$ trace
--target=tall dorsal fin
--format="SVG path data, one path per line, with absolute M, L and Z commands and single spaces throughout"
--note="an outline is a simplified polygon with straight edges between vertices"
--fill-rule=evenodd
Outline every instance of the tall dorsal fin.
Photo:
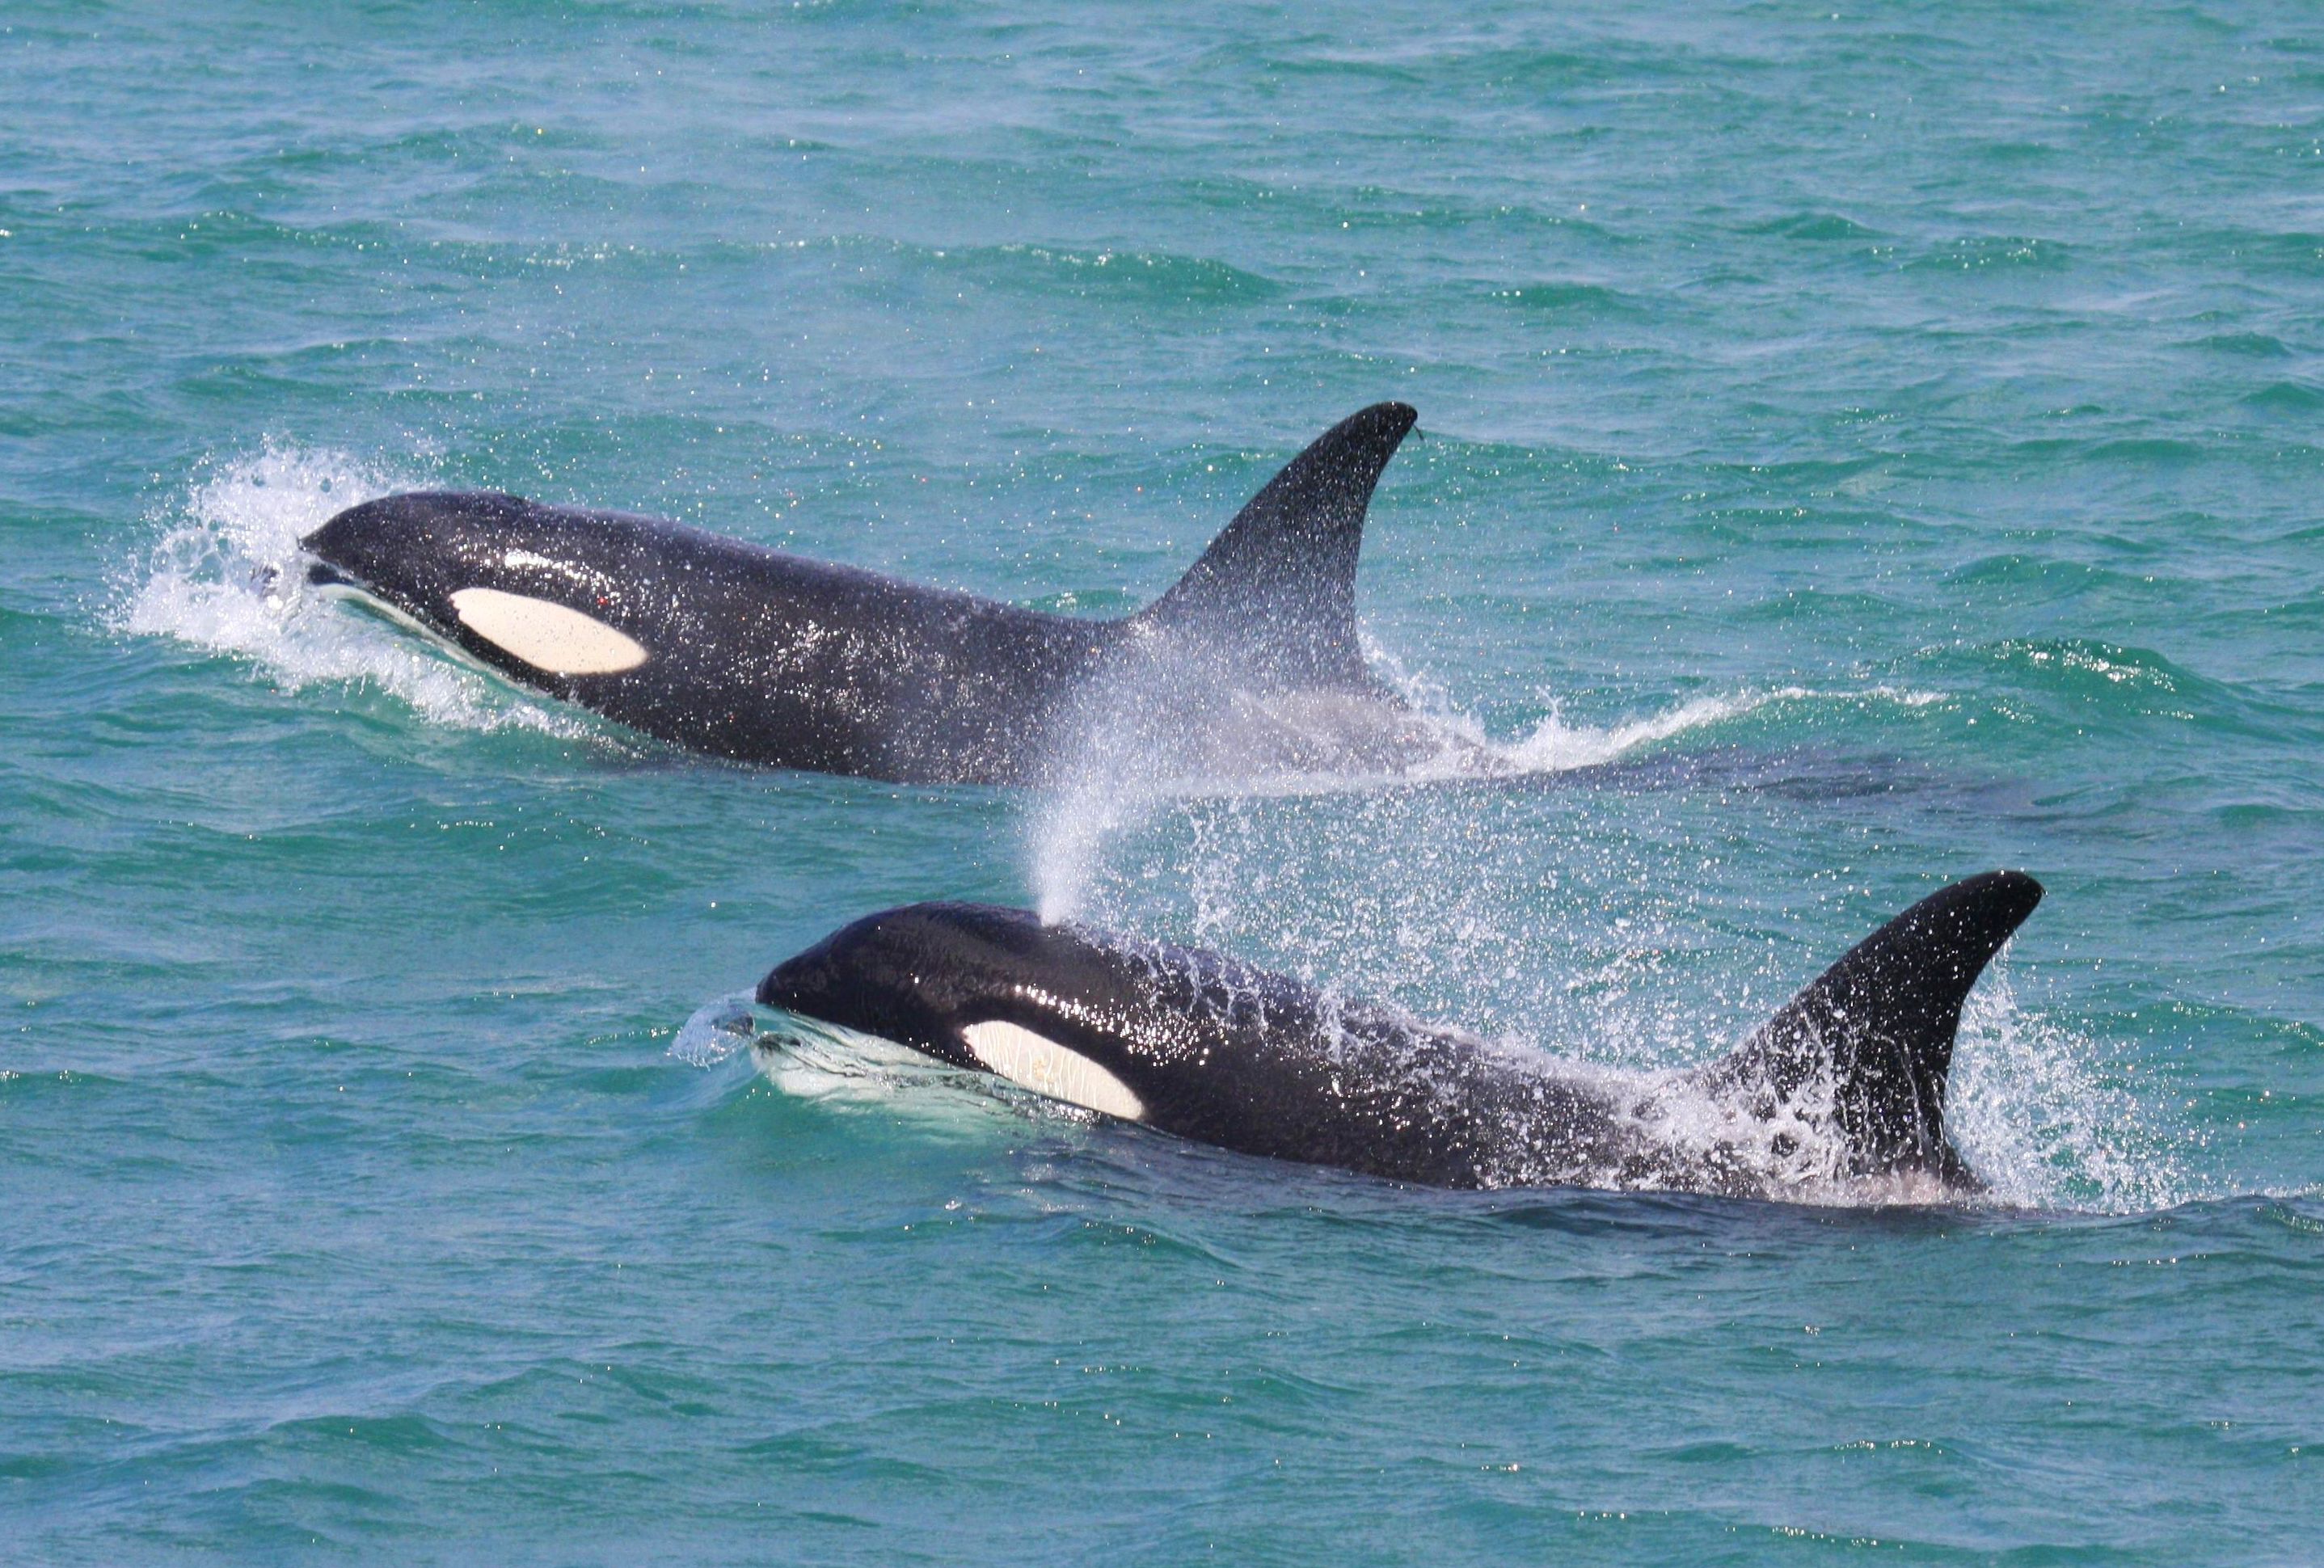
M 1370 406 L 1333 427 L 1290 462 L 1248 503 L 1178 583 L 1139 618 L 1162 628 L 1191 627 L 1232 643 L 1248 672 L 1293 686 L 1370 685 L 1358 642 L 1354 615 L 1354 581 L 1367 508 L 1382 470 L 1418 417 L 1412 406 L 1392 401 Z
M 1765 1089 L 1785 1100 L 1819 1074 L 1829 1071 L 1835 1092 L 1834 1112 L 1848 1146 L 1851 1176 L 1918 1167 L 1960 1184 L 1969 1178 L 1944 1131 L 1947 1079 L 1963 1002 L 1983 969 L 2043 896 L 2040 883 L 2020 872 L 1991 872 L 1950 885 L 1914 905 L 1865 940 L 1793 999 L 1732 1055 L 1709 1069 L 1705 1079 L 1713 1088 Z

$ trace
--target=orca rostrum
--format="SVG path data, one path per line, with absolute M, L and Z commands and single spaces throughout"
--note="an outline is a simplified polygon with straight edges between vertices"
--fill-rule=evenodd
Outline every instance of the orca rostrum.
M 1366 510 L 1382 470 L 1417 417 L 1409 405 L 1383 401 L 1342 420 L 1301 452 L 1251 500 L 1175 586 L 1143 612 L 1111 621 L 1056 614 L 799 557 L 641 515 L 550 506 L 501 493 L 410 492 L 343 511 L 303 540 L 314 583 L 365 596 L 515 681 L 687 748 L 751 762 L 910 782 L 1029 783 L 1054 780 L 1118 708 L 1155 765 L 1193 771 L 1382 766 L 1427 748 L 1429 732 L 1365 665 L 1354 617 L 1354 581 Z
M 1854 948 L 1729 1055 L 1696 1070 L 1635 1074 L 1594 1066 L 1425 1022 L 1395 1007 L 1340 997 L 1219 955 L 1137 940 L 992 906 L 937 902 L 897 909 L 856 921 L 772 970 L 756 992 L 762 1006 L 900 1044 L 954 1067 L 987 1073 L 1056 1101 L 1223 1148 L 1432 1185 L 1646 1187 L 1770 1197 L 1844 1194 L 1855 1186 L 1918 1200 L 1960 1195 L 1978 1186 L 1946 1133 L 1946 1086 L 1963 1003 L 1982 970 L 2043 897 L 2033 877 L 1997 871 L 1952 884 L 1923 899 Z

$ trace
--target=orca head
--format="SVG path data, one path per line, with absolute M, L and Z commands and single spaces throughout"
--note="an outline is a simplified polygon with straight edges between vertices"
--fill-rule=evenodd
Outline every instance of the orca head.
M 906 1045 L 958 1066 L 983 1069 L 1047 1096 L 1130 1121 L 1145 1119 L 1145 1100 L 1123 1075 L 1136 1076 L 1136 1027 L 1146 1013 L 1130 994 L 1116 951 L 1095 945 L 1071 927 L 1045 926 L 1031 912 L 967 903 L 932 902 L 895 909 L 857 920 L 772 969 L 756 991 L 760 1004 Z
M 512 674 L 533 679 L 618 674 L 647 662 L 645 644 L 609 622 L 620 615 L 621 585 L 613 575 L 577 556 L 576 531 L 555 512 L 512 495 L 492 493 L 408 493 L 370 501 L 341 512 L 300 542 L 313 558 L 309 580 L 327 589 L 355 590 Z
M 1044 1002 L 1112 987 L 1089 945 L 1064 927 L 1046 927 L 1030 911 L 941 900 L 893 909 L 858 919 L 772 969 L 757 990 L 759 1002 L 963 1061 L 961 1032 L 968 1025 L 1004 1016 L 1041 1024 Z
M 455 619 L 450 594 L 495 574 L 506 549 L 510 525 L 521 518 L 528 503 L 510 494 L 408 493 L 375 499 L 342 511 L 301 540 L 301 548 L 316 558 L 309 577 L 320 584 L 355 586 L 432 624 Z

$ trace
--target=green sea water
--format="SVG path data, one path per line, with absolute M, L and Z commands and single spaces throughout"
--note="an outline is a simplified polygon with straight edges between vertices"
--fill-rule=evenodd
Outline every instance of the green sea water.
M 97 5 L 0 7 L 0 1559 L 28 1562 L 2314 1563 L 2324 1556 L 2324 17 L 2301 4 L 1421 6 Z M 1274 467 L 1339 416 L 1388 396 L 1422 411 L 1371 512 L 1360 603 L 1375 663 L 1510 775 L 1231 790 L 911 789 L 706 764 L 502 687 L 297 586 L 295 539 L 346 503 L 395 488 L 459 485 L 658 512 L 766 543 L 1048 608 L 1112 615 L 1158 595 Z M 1970 1206 L 1750 1204 L 1665 1194 L 1434 1193 L 1245 1159 L 936 1083 L 802 1080 L 752 1053 L 672 1052 L 687 1019 L 845 919 L 908 899 L 987 898 L 1211 946 L 1597 1064 L 1669 1067 L 1714 1056 L 1845 947 L 1942 880 L 2008 864 L 2051 892 L 1972 1002 L 1952 1087 L 1956 1137 L 1991 1193 Z

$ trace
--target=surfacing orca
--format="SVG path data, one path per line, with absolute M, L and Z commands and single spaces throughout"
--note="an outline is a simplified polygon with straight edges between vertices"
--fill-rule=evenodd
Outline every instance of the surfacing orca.
M 1409 405 L 1384 401 L 1342 420 L 1297 456 L 1255 496 L 1173 588 L 1143 613 L 1111 621 L 1053 614 L 773 550 L 641 515 L 548 506 L 503 493 L 409 493 L 345 510 L 303 540 L 314 583 L 364 595 L 514 680 L 684 747 L 742 761 L 912 782 L 1024 783 L 1052 779 L 1109 704 L 1136 711 L 1139 733 L 1195 766 L 1251 770 L 1390 764 L 1428 748 L 1427 732 L 1363 662 L 1352 595 L 1364 517 L 1380 474 L 1417 416 Z
M 1424 1022 L 1393 1007 L 1338 998 L 1228 957 L 1040 921 L 1026 911 L 956 902 L 917 904 L 862 918 L 772 970 L 756 992 L 761 1005 L 899 1043 L 958 1068 L 986 1071 L 1042 1095 L 1226 1149 L 1447 1187 L 1575 1185 L 1785 1197 L 1862 1187 L 1916 1200 L 1969 1194 L 1978 1185 L 1946 1135 L 1946 1084 L 1962 1006 L 1979 973 L 2043 897 L 2031 876 L 1998 871 L 1955 883 L 1923 899 L 1854 948 L 1723 1059 L 1692 1071 L 1640 1075 L 1565 1062 Z

